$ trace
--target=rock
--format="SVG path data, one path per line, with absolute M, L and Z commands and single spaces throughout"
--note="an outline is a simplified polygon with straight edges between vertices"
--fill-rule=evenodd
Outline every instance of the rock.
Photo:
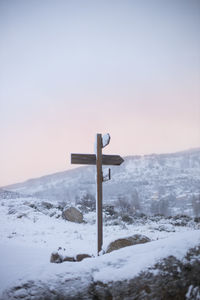
M 17 218 L 27 217 L 27 214 L 25 213 L 19 213 L 18 215 L 17 213 Z
M 51 255 L 50 260 L 51 263 L 61 263 L 63 261 L 61 255 L 59 253 L 55 252 L 54 251 Z
M 63 262 L 67 261 L 72 262 L 76 261 L 75 260 L 74 257 L 66 256 L 64 257 L 63 258 Z
M 91 258 L 91 256 L 87 254 L 78 254 L 77 256 L 76 254 L 75 260 L 79 262 L 80 261 L 81 261 L 86 258 Z
M 45 208 L 48 209 L 50 209 L 54 207 L 53 204 L 45 201 L 42 201 L 41 205 Z
M 147 237 L 143 235 L 137 234 L 134 235 L 129 237 L 118 239 L 110 243 L 107 248 L 105 252 L 108 253 L 113 252 L 111 251 L 117 250 L 121 248 L 138 244 L 142 244 L 148 242 L 150 242 L 150 239 Z
M 66 271 L 63 277 L 57 274 L 52 277 L 51 276 L 45 281 L 40 279 L 38 280 L 23 280 L 19 281 L 16 285 L 8 289 L 3 291 L 0 295 L 0 300 L 14 300 L 18 299 L 22 300 L 53 300 L 57 299 L 68 300 L 75 300 L 79 299 L 84 300 L 92 300 L 94 299 L 92 294 L 93 282 L 91 274 L 85 272 L 81 272 L 73 274 L 69 273 Z
M 133 224 L 134 221 L 132 217 L 131 217 L 127 214 L 123 215 L 122 214 L 121 220 L 122 218 L 122 221 L 127 223 L 128 224 Z
M 83 223 L 83 215 L 77 208 L 73 207 L 68 207 L 63 210 L 62 217 L 66 220 L 70 221 L 71 222 L 79 223 Z
M 50 261 L 52 263 L 61 263 L 66 261 L 71 262 L 79 262 L 86 258 L 88 258 L 93 257 L 87 254 L 77 254 L 75 257 L 67 256 L 65 250 L 67 249 L 60 247 L 59 246 L 58 251 L 56 251 L 51 254 Z
M 200 223 L 200 217 L 195 217 L 194 220 L 194 222 L 199 223 Z
M 66 261 L 73 262 L 75 261 L 74 257 L 70 257 L 70 256 L 63 255 L 57 252 L 53 252 L 51 255 L 50 262 L 53 263 L 61 263 Z

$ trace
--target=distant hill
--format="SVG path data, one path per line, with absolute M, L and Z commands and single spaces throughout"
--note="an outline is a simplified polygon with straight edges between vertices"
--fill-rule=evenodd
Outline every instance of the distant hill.
M 104 202 L 114 203 L 120 197 L 125 197 L 130 200 L 136 198 L 140 202 L 140 206 L 145 213 L 152 209 L 152 204 L 162 201 L 169 201 L 170 209 L 172 210 L 184 213 L 191 212 L 192 197 L 196 195 L 200 194 L 200 148 L 168 154 L 155 154 L 140 156 L 128 156 L 124 158 L 124 162 L 121 166 L 111 167 L 111 180 L 103 184 L 104 196 Z M 86 166 L 33 179 L 20 183 L 4 187 L 3 189 L 12 192 L 24 195 L 30 195 L 39 198 L 61 200 L 72 202 L 82 193 L 86 192 L 95 195 L 95 166 Z

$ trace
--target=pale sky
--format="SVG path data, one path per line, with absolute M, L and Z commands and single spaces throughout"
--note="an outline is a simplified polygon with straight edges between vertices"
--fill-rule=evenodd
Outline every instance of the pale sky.
M 104 153 L 126 155 L 174 152 L 200 146 L 200 0 L 125 0 L 121 1 L 73 0 L 58 1 L 32 0 L 0 0 L 0 182 L 1 186 L 52 173 L 66 170 L 72 167 L 70 163 L 70 153 L 93 153 L 95 134 L 109 132 L 111 136 L 110 145 L 104 149 Z

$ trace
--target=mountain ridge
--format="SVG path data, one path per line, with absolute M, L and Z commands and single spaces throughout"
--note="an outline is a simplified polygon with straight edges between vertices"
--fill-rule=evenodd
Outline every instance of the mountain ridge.
M 13 188 L 16 186 L 22 185 L 24 184 L 45 178 L 49 178 L 53 176 L 60 176 L 72 173 L 76 171 L 79 171 L 80 169 L 87 168 L 87 166 L 81 166 L 76 168 L 63 171 L 59 171 L 54 173 L 43 175 L 38 177 L 30 178 L 24 181 L 22 181 L 15 183 L 3 186 L 0 187 L 0 189 L 8 189 Z M 158 157 L 173 156 L 177 156 L 181 154 L 185 154 L 190 153 L 200 152 L 200 147 L 194 147 L 196 148 L 191 148 L 184 150 L 174 152 L 164 153 L 153 153 L 141 155 L 129 155 L 123 156 L 123 159 L 127 160 L 128 159 L 136 159 L 144 157 L 153 157 L 157 156 Z
M 147 213 L 153 211 L 158 214 L 165 210 L 167 214 L 175 214 L 179 213 L 193 215 L 195 212 L 194 206 L 198 208 L 200 214 L 200 207 L 198 198 L 200 194 L 200 148 L 194 148 L 196 149 L 186 150 L 168 154 L 135 155 L 124 157 L 124 163 L 119 166 L 111 166 L 111 180 L 103 184 L 104 204 L 115 205 L 120 202 L 125 202 L 140 208 L 140 212 Z M 96 182 L 95 178 L 96 170 L 95 166 L 84 166 L 69 170 L 63 171 L 33 179 L 20 183 L 2 188 L 10 192 L 14 192 L 22 196 L 31 196 L 40 199 L 70 203 L 76 203 L 77 199 L 81 199 L 83 194 L 88 195 L 91 199 L 95 199 L 96 189 Z M 159 207 L 168 207 L 164 210 Z

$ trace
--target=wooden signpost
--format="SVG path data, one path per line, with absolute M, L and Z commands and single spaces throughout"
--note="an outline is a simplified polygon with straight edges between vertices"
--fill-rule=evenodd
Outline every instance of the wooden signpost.
M 101 134 L 97 134 L 96 139 L 96 154 L 71 154 L 71 163 L 74 164 L 81 164 L 96 165 L 96 170 L 97 174 L 96 178 L 97 186 L 96 209 L 97 217 L 97 253 L 99 256 L 99 252 L 102 250 L 103 238 L 103 232 L 102 209 L 102 185 L 103 181 L 105 181 L 110 180 L 111 176 L 110 175 L 110 169 L 108 169 L 108 173 L 105 175 L 103 175 L 102 170 L 102 165 L 122 165 L 120 164 L 124 162 L 123 158 L 118 155 L 102 155 L 102 148 L 103 148 L 109 144 L 110 140 L 110 136 L 111 135 L 107 134 L 103 137 L 103 139 Z

